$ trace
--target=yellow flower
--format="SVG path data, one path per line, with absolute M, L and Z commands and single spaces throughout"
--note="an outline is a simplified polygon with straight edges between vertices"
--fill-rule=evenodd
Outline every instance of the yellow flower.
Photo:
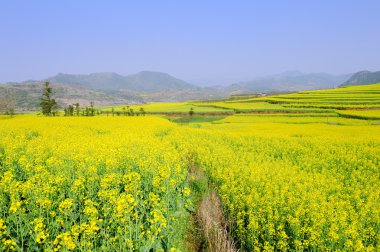
M 10 214 L 11 213 L 15 213 L 19 211 L 20 210 L 23 203 L 22 201 L 12 201 L 11 205 L 9 209 Z
M 60 212 L 64 213 L 70 211 L 71 211 L 73 204 L 73 199 L 68 199 L 68 198 L 66 199 L 59 204 L 59 208 Z
M 184 196 L 189 196 L 191 192 L 191 190 L 187 187 L 186 186 L 183 190 L 183 191 Z
M 53 243 L 55 245 L 57 245 L 55 249 L 56 249 L 57 252 L 61 247 L 65 247 L 69 250 L 72 250 L 76 248 L 76 246 L 69 232 L 65 232 L 60 234 L 55 238 L 55 239 Z

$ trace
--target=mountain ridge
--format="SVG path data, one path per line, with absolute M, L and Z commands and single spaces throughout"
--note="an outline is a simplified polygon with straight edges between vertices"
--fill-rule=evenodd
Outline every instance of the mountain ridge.
M 113 93 L 96 90 L 78 86 L 69 84 L 61 84 L 53 83 L 51 84 L 53 91 L 53 96 L 56 100 L 60 109 L 70 104 L 78 103 L 82 106 L 86 106 L 90 105 L 90 102 L 94 102 L 98 106 L 103 106 L 110 105 L 132 103 L 130 104 L 144 103 L 144 100 L 138 95 L 131 93 Z M 17 111 L 38 110 L 41 96 L 42 96 L 43 82 L 31 82 L 29 83 L 7 84 L 0 85 L 0 97 L 7 92 L 11 94 L 14 100 L 14 104 Z
M 10 83 L 0 85 L 0 95 L 8 89 L 14 93 L 18 101 L 17 106 L 23 110 L 32 108 L 38 110 L 38 103 L 42 88 L 43 81 L 50 81 L 55 92 L 55 97 L 61 107 L 78 102 L 84 107 L 92 101 L 97 105 L 130 104 L 153 102 L 177 102 L 189 100 L 201 100 L 222 98 L 238 94 L 261 93 L 267 94 L 315 89 L 319 89 L 332 88 L 337 86 L 350 78 L 352 74 L 339 75 L 335 75 L 323 73 L 304 73 L 294 70 L 258 78 L 248 81 L 242 81 L 226 86 L 201 87 L 193 85 L 185 81 L 165 73 L 150 71 L 142 71 L 138 73 L 124 76 L 113 72 L 105 72 L 86 74 L 71 74 L 59 73 L 56 75 L 40 81 L 28 81 L 20 83 Z
M 364 70 L 366 71 L 360 71 L 354 74 L 346 81 L 339 86 L 343 87 L 346 86 L 359 85 L 363 85 L 376 83 L 380 83 L 380 71 L 370 72 L 372 71 L 368 71 Z
M 68 74 L 60 73 L 44 80 L 54 83 L 69 84 L 75 84 L 80 86 L 99 90 L 108 91 L 128 90 L 138 92 L 156 92 L 173 89 L 175 90 L 197 88 L 195 86 L 182 80 L 172 76 L 166 73 L 150 71 L 142 71 L 135 74 L 127 75 L 124 76 L 113 72 L 92 73 L 87 75 L 81 74 Z
M 238 93 L 261 92 L 290 91 L 296 91 L 316 89 L 334 88 L 349 78 L 351 74 L 334 75 L 325 73 L 302 73 L 298 71 L 289 71 L 283 73 L 272 75 L 251 80 L 252 81 L 244 81 L 235 83 L 230 85 L 229 88 L 230 92 Z

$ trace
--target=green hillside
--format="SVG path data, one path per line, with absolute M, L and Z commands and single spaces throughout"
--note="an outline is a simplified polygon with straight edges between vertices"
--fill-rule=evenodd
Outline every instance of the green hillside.
M 340 86 L 344 86 L 363 85 L 375 83 L 380 83 L 380 71 L 374 72 L 366 71 L 362 71 L 355 74 L 349 79 Z
M 294 91 L 319 89 L 332 88 L 337 86 L 348 79 L 352 74 L 335 75 L 324 73 L 312 73 L 306 74 L 296 71 L 290 71 L 280 74 L 278 74 L 249 81 L 243 81 L 232 85 L 228 87 L 229 91 L 232 93 L 243 94 L 257 92 L 268 93 L 272 92 L 289 91 L 296 92 Z

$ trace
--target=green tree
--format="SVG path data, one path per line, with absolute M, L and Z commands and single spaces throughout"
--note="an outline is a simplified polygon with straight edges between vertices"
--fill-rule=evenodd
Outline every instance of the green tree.
M 90 116 L 90 108 L 89 107 L 85 107 L 85 111 L 84 116 Z
M 79 103 L 75 103 L 74 105 L 75 109 L 75 112 L 78 117 L 80 114 L 80 107 Z
M 90 116 L 95 116 L 95 113 L 94 102 L 91 101 L 90 104 L 90 112 L 89 110 Z
M 140 110 L 139 110 L 141 115 L 144 116 L 145 116 L 146 113 L 143 107 L 141 107 Z
M 64 116 L 68 116 L 69 115 L 68 108 L 69 107 L 65 107 L 64 110 Z
M 189 112 L 189 116 L 193 116 L 194 114 L 194 109 L 191 107 Z
M 56 100 L 52 98 L 52 87 L 51 87 L 49 82 L 45 82 L 43 90 L 42 98 L 40 100 L 40 105 L 43 115 L 48 116 L 56 115 L 55 114 L 55 110 L 57 106 Z
M 65 108 L 64 109 L 64 116 L 73 116 L 74 114 L 74 107 L 73 105 L 69 105 Z

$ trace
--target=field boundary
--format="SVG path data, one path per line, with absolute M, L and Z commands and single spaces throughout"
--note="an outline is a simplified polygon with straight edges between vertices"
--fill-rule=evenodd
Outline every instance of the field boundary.
M 380 118 L 379 117 L 363 116 L 359 115 L 347 114 L 337 112 L 337 113 L 339 116 L 339 117 L 355 119 L 366 120 L 380 120 Z

